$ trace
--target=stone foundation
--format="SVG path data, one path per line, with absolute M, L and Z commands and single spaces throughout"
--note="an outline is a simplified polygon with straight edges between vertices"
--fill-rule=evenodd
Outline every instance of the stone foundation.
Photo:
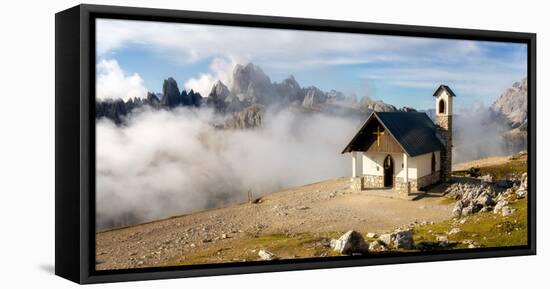
M 362 181 L 363 183 L 362 177 L 355 177 L 350 179 L 351 185 L 351 189 L 355 191 L 360 191 L 364 188 L 363 187 Z
M 404 182 L 403 178 L 398 177 L 396 178 L 395 179 L 395 183 L 394 187 L 399 193 L 404 194 L 408 194 L 411 192 L 417 191 L 417 181 L 414 179 L 409 179 L 408 182 Z
M 384 178 L 383 176 L 365 175 L 363 177 L 362 175 L 363 182 L 362 189 L 371 188 L 384 188 Z
M 429 175 L 421 177 L 422 178 L 417 179 L 418 189 L 422 189 L 428 186 L 436 183 L 440 181 L 441 179 L 442 173 L 439 171 L 437 171 Z
M 394 185 L 393 189 L 401 194 L 408 195 L 409 193 L 419 191 L 430 185 L 437 183 L 441 180 L 441 171 L 437 171 L 432 174 L 422 177 L 418 179 L 411 179 L 410 178 L 408 182 L 404 182 L 404 179 L 400 177 L 394 177 Z M 365 175 L 359 177 L 353 178 L 352 177 L 350 181 L 352 190 L 357 191 L 361 191 L 367 189 L 374 189 L 378 188 L 382 189 L 386 187 L 384 187 L 384 177 L 382 176 Z

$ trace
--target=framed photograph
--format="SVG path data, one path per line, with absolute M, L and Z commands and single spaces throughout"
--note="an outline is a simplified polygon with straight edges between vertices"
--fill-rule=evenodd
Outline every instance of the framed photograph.
M 535 142 L 536 34 L 446 28 L 106 6 L 82 5 L 56 13 L 56 274 L 78 283 L 91 283 L 449 260 L 535 254 L 536 229 Z

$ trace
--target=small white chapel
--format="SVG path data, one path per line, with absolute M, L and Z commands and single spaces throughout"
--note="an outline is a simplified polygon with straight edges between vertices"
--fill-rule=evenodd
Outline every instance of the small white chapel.
M 442 181 L 446 182 L 450 180 L 452 160 L 452 102 L 455 94 L 447 85 L 440 85 L 434 92 L 436 110 L 434 123 L 425 112 L 373 112 L 341 153 L 351 153 L 352 175 L 351 181 L 354 189 L 361 190 L 380 188 L 389 188 L 406 195 L 422 190 L 431 185 Z

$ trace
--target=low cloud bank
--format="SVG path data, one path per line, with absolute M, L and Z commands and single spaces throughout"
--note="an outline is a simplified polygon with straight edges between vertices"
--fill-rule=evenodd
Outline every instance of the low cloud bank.
M 251 130 L 228 130 L 216 129 L 212 124 L 222 121 L 207 109 L 194 109 L 181 108 L 171 111 L 158 111 L 146 110 L 131 114 L 127 126 L 117 126 L 107 119 L 97 121 L 97 229 L 134 224 L 178 214 L 187 213 L 247 200 L 247 191 L 251 191 L 255 197 L 274 191 L 350 174 L 351 170 L 348 156 L 339 153 L 355 132 L 360 121 L 352 118 L 330 116 L 321 113 L 311 114 L 296 113 L 288 110 L 276 112 L 266 112 L 262 128 Z

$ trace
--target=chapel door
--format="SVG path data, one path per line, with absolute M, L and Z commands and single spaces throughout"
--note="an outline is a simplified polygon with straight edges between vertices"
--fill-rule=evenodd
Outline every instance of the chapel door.
M 391 156 L 389 154 L 384 160 L 384 166 L 383 164 L 384 170 L 384 187 L 393 187 L 394 177 L 394 162 Z

